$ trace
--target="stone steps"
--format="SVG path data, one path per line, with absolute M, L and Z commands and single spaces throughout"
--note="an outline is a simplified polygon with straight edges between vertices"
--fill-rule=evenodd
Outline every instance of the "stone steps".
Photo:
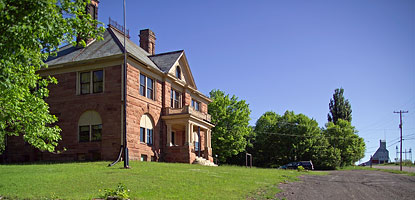
M 212 162 L 201 157 L 196 157 L 195 162 L 194 160 L 193 164 L 197 164 L 205 166 L 218 166 Z

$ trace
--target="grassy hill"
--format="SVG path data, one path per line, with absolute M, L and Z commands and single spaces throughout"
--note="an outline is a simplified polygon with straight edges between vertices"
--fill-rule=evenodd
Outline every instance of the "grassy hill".
M 90 199 L 99 197 L 104 189 L 115 189 L 118 183 L 124 183 L 129 190 L 131 199 L 230 199 L 263 198 L 272 197 L 278 190 L 276 186 L 280 183 L 286 181 L 295 181 L 297 176 L 316 172 L 300 172 L 288 170 L 249 168 L 232 166 L 208 167 L 196 165 L 164 163 L 142 162 L 132 161 L 130 169 L 123 169 L 121 163 L 111 167 L 107 167 L 108 162 L 97 162 L 50 164 L 10 165 L 0 165 L 0 196 L 19 199 Z

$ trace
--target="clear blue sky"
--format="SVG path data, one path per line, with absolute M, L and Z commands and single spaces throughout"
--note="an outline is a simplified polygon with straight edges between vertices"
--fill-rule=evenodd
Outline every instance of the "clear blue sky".
M 318 0 L 264 1 L 241 0 L 235 1 L 211 0 L 164 1 L 158 0 L 146 1 L 126 0 L 127 8 L 127 27 L 130 31 L 131 39 L 137 43 L 139 30 L 149 28 L 156 33 L 156 53 L 184 49 L 198 88 L 203 93 L 207 95 L 213 89 L 219 89 L 245 100 L 250 104 L 252 126 L 265 111 L 273 111 L 281 115 L 287 110 L 292 110 L 296 113 L 302 113 L 317 120 L 321 128 L 327 121 L 328 105 L 335 88 L 345 88 L 345 97 L 352 103 L 352 123 L 359 131 L 359 135 L 365 139 L 367 149 L 365 161 L 377 150 L 380 139 L 386 139 L 391 160 L 395 159 L 395 143 L 399 135 L 399 115 L 392 113 L 401 109 L 410 111 L 404 117 L 404 138 L 412 139 L 403 142 L 404 148 L 415 150 L 415 1 L 411 0 Z M 122 24 L 123 0 L 101 0 L 99 7 L 99 20 L 107 24 L 109 16 Z

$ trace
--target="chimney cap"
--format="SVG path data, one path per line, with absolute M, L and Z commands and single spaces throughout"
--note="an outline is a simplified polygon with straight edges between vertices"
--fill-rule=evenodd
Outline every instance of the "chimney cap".
M 140 30 L 140 38 L 143 34 L 143 36 L 147 35 L 155 37 L 155 35 L 153 31 L 149 29 L 144 29 Z
M 140 47 L 149 53 L 149 54 L 154 55 L 155 53 L 155 42 L 156 38 L 154 32 L 149 29 L 143 29 L 141 30 L 139 35 L 140 39 Z

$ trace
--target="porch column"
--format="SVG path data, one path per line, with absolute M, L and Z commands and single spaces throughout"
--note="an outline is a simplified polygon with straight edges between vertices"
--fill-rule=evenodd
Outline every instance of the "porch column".
M 208 141 L 208 145 L 207 145 L 210 149 L 211 147 L 211 130 L 209 129 L 207 129 Z
M 208 134 L 209 136 L 208 131 L 210 130 L 206 129 L 205 132 L 205 148 L 206 148 L 210 147 L 208 146 L 209 144 L 209 138 Z
M 167 141 L 166 145 L 169 146 L 171 146 L 172 145 L 171 140 L 171 130 L 172 132 L 171 128 L 171 124 L 167 124 Z
M 185 141 L 185 145 L 186 144 L 190 146 L 192 145 L 191 140 L 191 139 L 193 132 L 193 124 L 189 122 L 186 125 Z
M 190 142 L 193 146 L 195 140 L 194 135 L 193 125 L 194 126 L 193 124 L 189 122 L 190 126 Z

